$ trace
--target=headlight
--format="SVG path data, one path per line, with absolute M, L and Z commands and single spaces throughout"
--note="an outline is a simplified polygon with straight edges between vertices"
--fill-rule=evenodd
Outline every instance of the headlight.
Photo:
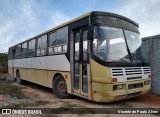
M 151 83 L 148 81 L 144 81 L 144 85 L 149 85 Z
M 117 85 L 117 89 L 120 90 L 118 89 L 123 89 L 123 85 Z
M 119 90 L 123 89 L 123 85 L 114 85 L 113 88 L 113 90 Z

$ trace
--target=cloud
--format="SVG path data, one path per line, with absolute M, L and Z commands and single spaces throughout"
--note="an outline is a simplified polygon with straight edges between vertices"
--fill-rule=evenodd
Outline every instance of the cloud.
M 67 17 L 61 13 L 56 11 L 53 11 L 53 9 L 47 9 L 47 3 L 46 5 L 43 1 L 38 3 L 32 0 L 23 1 L 19 0 L 18 2 L 18 0 L 15 2 L 7 1 L 3 1 L 3 5 L 2 2 L 0 6 L 2 8 L 0 11 L 0 40 L 2 40 L 0 44 L 0 53 L 3 52 L 7 52 L 9 47 L 14 45 L 19 42 L 26 40 L 26 39 L 36 35 L 51 28 L 64 22 L 70 19 L 71 18 Z
M 0 48 L 0 52 L 7 52 L 9 47 L 15 44 L 24 40 L 40 33 L 54 27 L 67 21 L 71 19 L 73 19 L 73 17 L 79 16 L 87 12 L 92 10 L 96 10 L 112 12 L 125 16 L 135 21 L 139 24 L 142 37 L 150 36 L 160 34 L 159 28 L 160 26 L 159 20 L 160 22 L 160 10 L 159 8 L 160 4 L 160 0 L 115 0 L 117 1 L 105 0 L 100 2 L 96 0 L 92 1 L 86 2 L 82 5 L 80 0 L 79 1 L 71 0 L 70 2 L 66 1 L 61 1 L 59 2 L 50 0 L 46 1 L 42 0 L 18 0 L 14 1 L 10 0 L 1 0 L 0 3 L 0 41 L 1 39 Z
M 3 21 L 2 19 L 5 17 L 1 14 L 0 19 L 1 24 L 0 25 L 0 41 L 1 39 L 0 48 L 0 53 L 2 51 L 3 52 L 7 52 L 7 46 L 11 44 L 10 43 L 12 39 L 12 37 L 15 35 L 13 34 L 15 33 L 11 32 L 8 31 L 13 29 L 11 28 L 15 25 L 14 24 L 11 20 L 7 20 Z
M 0 52 L 6 52 L 8 51 L 8 47 L 13 45 L 14 44 L 18 42 L 23 38 L 27 37 L 29 31 L 28 30 L 28 29 L 32 28 L 30 27 L 35 25 L 31 22 L 36 22 L 33 19 L 32 11 L 28 9 L 24 10 L 26 8 L 25 5 L 26 4 L 21 4 L 21 3 L 17 1 L 16 4 L 12 3 L 15 5 L 11 6 L 12 2 L 10 4 L 10 1 L 5 1 L 0 12 L 0 39 L 2 40 L 0 44 Z M 28 4 L 28 6 L 32 6 L 32 4 Z M 24 34 L 25 33 L 27 34 Z
M 70 20 L 71 18 L 66 16 L 63 14 L 59 12 L 55 11 L 52 13 L 50 14 L 52 14 L 50 22 L 48 26 L 46 27 L 52 28 L 66 22 Z
M 151 36 L 155 35 L 160 34 L 160 29 L 159 31 L 160 23 L 160 10 L 159 8 L 160 4 L 160 0 L 129 0 L 124 0 L 126 1 L 122 1 L 121 6 L 120 6 L 114 11 L 129 18 L 135 21 L 139 24 L 140 28 L 140 30 L 142 37 Z

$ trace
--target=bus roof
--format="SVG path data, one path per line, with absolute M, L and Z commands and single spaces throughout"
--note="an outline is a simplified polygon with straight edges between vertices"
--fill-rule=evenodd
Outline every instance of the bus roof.
M 20 44 L 33 39 L 37 37 L 47 33 L 48 32 L 52 31 L 65 26 L 69 24 L 84 18 L 93 14 L 94 16 L 94 14 L 101 15 L 106 15 L 120 18 L 126 20 L 135 25 L 138 27 L 140 26 L 137 24 L 137 23 L 130 19 L 126 17 L 113 13 L 108 12 L 96 11 L 92 11 L 90 12 L 89 12 L 85 14 L 73 19 L 62 24 L 50 29 L 39 34 L 27 39 L 12 46 L 10 47 L 13 47 Z

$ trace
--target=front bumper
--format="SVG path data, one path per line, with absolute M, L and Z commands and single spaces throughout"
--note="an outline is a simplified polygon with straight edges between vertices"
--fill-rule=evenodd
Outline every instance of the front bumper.
M 114 84 L 108 84 L 100 83 L 92 82 L 92 100 L 96 101 L 97 102 L 111 102 L 119 100 L 121 100 L 125 99 L 130 98 L 144 94 L 148 92 L 149 92 L 149 91 L 151 87 L 151 85 L 145 85 L 142 87 L 138 88 L 128 89 L 128 86 L 129 84 L 144 83 L 144 81 L 134 81 L 136 82 L 131 82 L 125 83 L 125 88 L 120 90 L 113 91 L 113 85 L 116 85 Z

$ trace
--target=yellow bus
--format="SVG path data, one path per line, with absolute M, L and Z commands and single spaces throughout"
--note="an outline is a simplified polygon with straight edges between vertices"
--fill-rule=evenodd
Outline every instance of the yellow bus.
M 147 93 L 150 89 L 151 85 L 151 72 L 150 67 L 146 60 L 142 57 L 141 53 L 140 48 L 142 41 L 140 37 L 139 28 L 138 24 L 131 20 L 123 16 L 113 13 L 96 11 L 92 11 L 77 18 L 51 29 L 26 40 L 15 45 L 9 48 L 9 56 L 8 65 L 9 73 L 16 78 L 17 83 L 21 84 L 25 81 L 31 82 L 47 87 L 52 88 L 55 95 L 60 98 L 68 98 L 72 95 L 74 95 L 94 101 L 99 102 L 110 102 L 120 100 L 137 96 Z

